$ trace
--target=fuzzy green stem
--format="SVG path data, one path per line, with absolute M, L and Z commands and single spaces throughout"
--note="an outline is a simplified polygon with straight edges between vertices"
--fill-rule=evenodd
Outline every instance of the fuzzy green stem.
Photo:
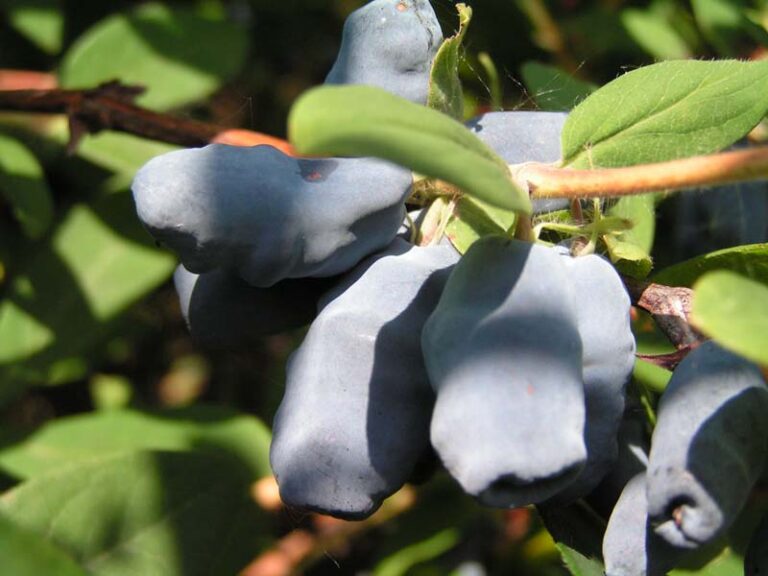
M 679 190 L 753 180 L 768 179 L 768 145 L 749 149 L 725 152 L 706 156 L 698 156 L 665 162 L 618 168 L 583 170 L 560 168 L 545 164 L 527 163 L 509 167 L 514 179 L 528 190 L 532 198 L 574 198 L 619 197 L 657 191 Z

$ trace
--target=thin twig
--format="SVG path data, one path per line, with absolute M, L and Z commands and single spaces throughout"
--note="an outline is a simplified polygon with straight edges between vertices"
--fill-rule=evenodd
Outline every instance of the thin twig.
M 292 146 L 285 141 L 265 134 L 244 130 L 229 130 L 213 124 L 156 112 L 134 105 L 133 100 L 145 89 L 141 87 L 127 86 L 117 82 L 110 82 L 93 89 L 79 90 L 52 89 L 48 90 L 20 90 L 0 91 L 0 110 L 7 111 L 65 114 L 69 117 L 70 131 L 69 151 L 73 151 L 83 134 L 109 130 L 119 131 L 146 138 L 184 146 L 201 146 L 213 142 L 227 143 L 241 146 L 246 145 L 268 144 L 288 154 L 294 154 Z

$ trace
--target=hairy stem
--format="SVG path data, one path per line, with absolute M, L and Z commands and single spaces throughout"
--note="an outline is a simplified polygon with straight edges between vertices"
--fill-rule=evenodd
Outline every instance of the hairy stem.
M 752 180 L 768 179 L 768 145 L 754 148 L 686 158 L 665 162 L 618 168 L 583 170 L 560 168 L 545 164 L 527 163 L 510 167 L 514 178 L 529 190 L 532 198 L 571 198 L 616 197 L 658 191 L 677 190 Z

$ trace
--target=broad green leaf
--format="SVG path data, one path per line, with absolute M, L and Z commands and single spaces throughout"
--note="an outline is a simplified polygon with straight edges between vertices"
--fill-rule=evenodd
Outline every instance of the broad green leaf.
M 697 280 L 706 273 L 724 268 L 768 285 L 768 243 L 739 246 L 725 249 L 694 258 L 666 268 L 653 276 L 653 281 L 664 285 L 690 287 Z
M 33 154 L 22 144 L 13 138 L 0 134 L 0 193 L 8 203 L 26 235 L 32 238 L 40 238 L 50 226 L 54 211 L 53 200 L 41 166 Z
M 652 268 L 652 260 L 649 254 L 638 245 L 636 244 L 617 239 L 611 236 L 604 236 L 603 238 L 609 253 L 610 259 L 621 273 L 637 278 L 644 278 L 649 274 Z
M 522 65 L 520 72 L 529 95 L 536 103 L 539 108 L 545 111 L 565 111 L 570 110 L 595 90 L 597 85 L 574 78 L 557 67 L 533 61 L 528 61 Z
M 21 528 L 0 514 L 0 568 L 4 574 L 11 576 L 39 576 L 43 575 L 60 576 L 88 576 L 86 572 L 78 566 L 72 558 L 62 550 L 49 542 L 43 537 L 27 530 Z
M 164 110 L 199 101 L 207 97 L 238 72 L 243 65 L 247 50 L 247 36 L 245 30 L 228 22 L 204 19 L 186 10 L 172 10 L 162 4 L 147 4 L 127 14 L 115 14 L 101 21 L 79 38 L 65 54 L 59 72 L 62 86 L 68 88 L 92 88 L 104 82 L 117 79 L 126 84 L 147 86 L 147 91 L 138 98 L 137 102 L 150 108 Z
M 0 438 L 0 470 L 19 479 L 26 479 L 59 470 L 68 464 L 97 456 L 109 455 L 117 452 L 147 450 L 183 451 L 202 450 L 235 458 L 248 469 L 253 479 L 269 475 L 268 455 L 270 434 L 266 426 L 257 419 L 222 407 L 208 406 L 195 407 L 154 412 L 143 412 L 131 410 L 112 410 L 56 419 L 30 434 L 20 438 Z
M 768 113 L 768 61 L 747 62 L 733 61 L 703 61 L 688 60 L 663 62 L 638 69 L 623 75 L 592 94 L 570 114 L 563 129 L 562 140 L 564 164 L 574 168 L 607 167 L 664 161 L 684 157 L 715 152 L 733 143 L 750 131 Z
M 679 59 L 689 58 L 691 54 L 690 50 L 685 41 L 665 17 L 665 15 L 654 11 L 629 8 L 622 11 L 621 20 L 624 27 L 635 42 L 647 53 L 660 60 Z
M 596 559 L 587 557 L 575 550 L 562 543 L 557 543 L 556 545 L 566 567 L 573 576 L 603 576 L 605 570 L 601 562 Z
M 457 186 L 468 194 L 494 205 L 511 210 L 529 213 L 531 208 L 527 193 L 515 185 L 503 160 L 459 122 L 441 113 L 397 97 L 383 90 L 368 86 L 325 86 L 308 91 L 294 104 L 289 117 L 289 137 L 300 153 L 312 155 L 371 156 L 382 158 L 407 167 L 425 176 L 439 178 Z
M 463 119 L 464 100 L 461 82 L 459 78 L 459 62 L 462 43 L 472 17 L 472 8 L 460 2 L 456 7 L 459 14 L 459 31 L 453 36 L 445 40 L 439 49 L 433 61 L 430 78 L 427 106 L 437 110 L 459 120 Z
M 76 204 L 65 215 L 47 243 L 30 243 L 23 247 L 23 264 L 16 272 L 0 305 L 0 387 L 10 380 L 40 383 L 58 383 L 81 377 L 87 369 L 90 356 L 114 328 L 113 324 L 125 310 L 168 278 L 174 268 L 175 258 L 153 247 L 138 223 L 130 197 L 123 194 L 108 197 L 91 206 Z
M 468 197 L 462 197 L 458 201 L 454 210 L 454 214 L 449 221 L 445 233 L 455 248 L 463 255 L 473 243 L 483 236 L 492 234 L 499 235 L 508 234 L 515 224 L 515 213 L 502 210 Z
M 654 241 L 656 220 L 655 215 L 655 195 L 650 194 L 623 197 L 606 212 L 610 216 L 619 217 L 631 221 L 633 225 L 631 229 L 621 233 L 620 240 L 626 243 L 633 244 L 642 250 L 645 254 L 650 254 Z
M 694 290 L 691 321 L 694 326 L 726 348 L 764 366 L 768 366 L 768 285 L 758 282 L 728 271 L 715 271 L 705 275 L 696 282 Z
M 266 518 L 249 496 L 251 476 L 231 460 L 208 455 L 155 452 L 143 452 L 99 457 L 29 481 L 0 498 L 0 510 L 26 529 L 45 535 L 48 540 L 66 551 L 93 576 L 132 576 L 139 575 L 190 576 L 237 574 L 263 547 Z

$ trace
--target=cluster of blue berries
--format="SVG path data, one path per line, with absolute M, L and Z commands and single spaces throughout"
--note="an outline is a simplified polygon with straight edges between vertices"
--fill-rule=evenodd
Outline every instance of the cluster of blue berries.
M 289 360 L 285 395 L 275 418 L 270 460 L 285 503 L 348 519 L 365 518 L 409 479 L 420 461 L 434 452 L 465 491 L 489 506 L 510 507 L 538 504 L 545 510 L 583 499 L 608 501 L 604 555 L 608 575 L 662 574 L 692 550 L 715 540 L 728 528 L 764 469 L 768 439 L 768 389 L 757 368 L 711 344 L 702 345 L 680 365 L 662 399 L 649 453 L 644 445 L 645 427 L 629 426 L 625 398 L 635 359 L 635 342 L 630 325 L 630 300 L 619 275 L 607 261 L 596 255 L 573 257 L 567 249 L 546 247 L 500 237 L 482 237 L 461 258 L 449 243 L 421 248 L 399 233 L 413 177 L 408 170 L 380 160 L 339 158 L 317 159 L 294 158 L 268 146 L 243 148 L 215 145 L 163 155 L 146 164 L 132 184 L 138 213 L 148 230 L 182 259 L 174 277 L 183 313 L 193 335 L 207 347 L 244 348 L 263 336 L 311 324 L 304 341 Z M 371 84 L 421 104 L 426 102 L 432 61 L 442 41 L 440 26 L 427 0 L 374 0 L 352 14 L 346 22 L 341 50 L 326 83 Z M 517 112 L 484 114 L 466 125 L 509 163 L 557 161 L 564 114 Z M 536 212 L 564 208 L 562 200 L 534 203 Z M 755 544 L 750 556 L 765 564 L 765 545 Z

